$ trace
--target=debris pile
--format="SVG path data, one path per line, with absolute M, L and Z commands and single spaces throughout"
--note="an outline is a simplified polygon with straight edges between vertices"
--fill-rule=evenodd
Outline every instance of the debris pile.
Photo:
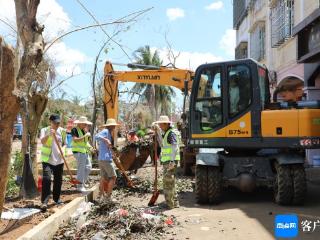
M 53 239 L 90 239 L 94 240 L 107 239 L 162 239 L 166 234 L 170 234 L 170 228 L 176 224 L 176 219 L 172 216 L 167 216 L 155 210 L 155 208 L 138 208 L 131 205 L 122 205 L 109 201 L 90 207 L 90 211 L 86 212 L 89 208 L 82 206 L 83 212 L 72 218 L 68 225 L 66 225 L 59 229 Z

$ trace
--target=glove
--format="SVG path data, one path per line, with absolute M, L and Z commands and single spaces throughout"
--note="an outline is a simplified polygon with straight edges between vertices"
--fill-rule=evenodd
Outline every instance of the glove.
M 91 137 L 90 131 L 89 133 L 88 131 L 85 135 L 85 137 Z
M 158 124 L 154 123 L 152 125 L 152 129 L 156 131 L 156 132 L 160 132 L 161 129 L 160 128 Z

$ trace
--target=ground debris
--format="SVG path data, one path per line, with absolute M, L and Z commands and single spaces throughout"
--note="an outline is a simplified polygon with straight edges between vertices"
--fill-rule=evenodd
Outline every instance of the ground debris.
M 129 204 L 123 205 L 109 201 L 104 201 L 106 202 L 98 203 L 92 207 L 89 213 L 86 217 L 85 223 L 80 226 L 79 227 L 77 218 L 71 219 L 68 224 L 60 228 L 54 237 L 55 240 L 62 239 L 108 239 L 159 239 L 170 231 L 171 226 L 177 224 L 176 219 L 172 216 L 165 216 L 162 212 L 154 210 L 151 208 L 138 208 Z M 168 224 L 168 219 L 170 220 L 170 224 Z

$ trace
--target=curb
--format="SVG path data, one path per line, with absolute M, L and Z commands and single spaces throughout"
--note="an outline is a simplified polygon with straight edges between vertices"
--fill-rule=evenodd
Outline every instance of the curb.
M 55 213 L 46 219 L 24 234 L 16 240 L 35 240 L 52 239 L 54 235 L 57 231 L 60 226 L 65 223 L 68 222 L 71 216 L 77 209 L 80 204 L 85 201 L 87 202 L 96 199 L 99 193 L 99 183 L 89 190 L 89 192 L 84 196 L 78 197 L 73 200 L 60 209 Z

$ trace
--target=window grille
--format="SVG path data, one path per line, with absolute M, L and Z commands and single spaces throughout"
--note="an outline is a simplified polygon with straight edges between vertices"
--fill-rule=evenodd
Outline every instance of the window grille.
M 274 48 L 279 46 L 287 40 L 292 37 L 292 32 L 294 24 L 294 0 L 280 0 L 275 3 L 274 7 L 271 8 L 271 43 Z

